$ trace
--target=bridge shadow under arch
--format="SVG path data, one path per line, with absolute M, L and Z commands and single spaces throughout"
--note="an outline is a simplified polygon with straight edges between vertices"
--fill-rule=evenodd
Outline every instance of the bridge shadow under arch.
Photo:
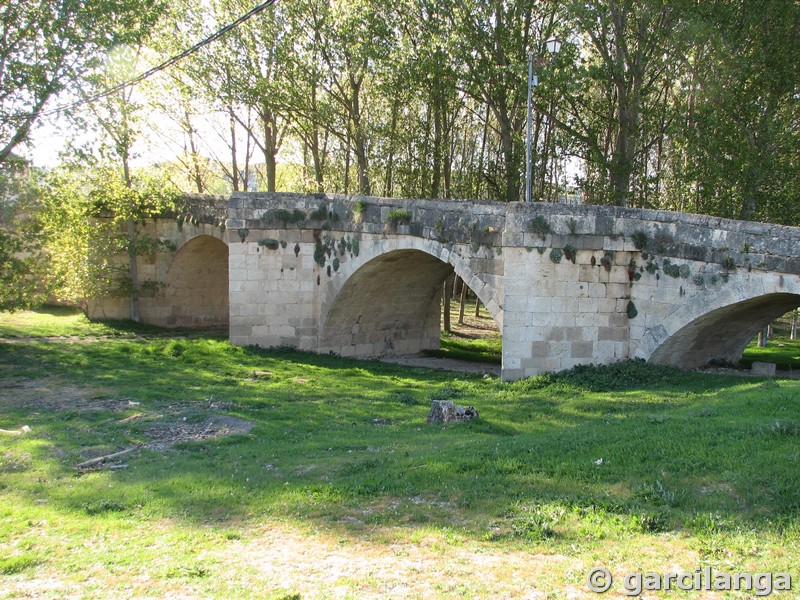
M 321 351 L 356 357 L 411 355 L 425 350 L 436 349 L 440 347 L 443 283 L 453 271 L 467 281 L 472 275 L 421 249 L 396 249 L 371 258 L 353 271 L 335 295 L 326 314 L 323 314 L 320 342 Z M 499 316 L 492 314 L 496 322 Z
M 200 235 L 189 240 L 178 250 L 169 267 L 163 291 L 163 305 L 165 312 L 160 319 L 163 325 L 170 327 L 227 328 L 229 323 L 229 286 L 228 247 L 222 240 L 206 235 Z
M 689 369 L 702 367 L 713 361 L 734 363 L 738 361 L 749 342 L 765 327 L 779 317 L 800 306 L 800 295 L 792 293 L 771 293 L 732 303 L 713 310 L 693 320 L 668 337 L 652 354 L 648 360 L 655 363 L 677 366 L 681 368 Z

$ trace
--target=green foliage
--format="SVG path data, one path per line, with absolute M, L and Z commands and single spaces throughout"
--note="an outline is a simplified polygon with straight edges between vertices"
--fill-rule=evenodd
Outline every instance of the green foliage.
M 280 223 L 285 228 L 291 224 L 301 226 L 305 223 L 307 216 L 302 210 L 298 209 L 289 210 L 280 208 L 281 209 L 275 209 L 265 212 L 261 219 L 268 223 Z M 327 209 L 325 213 L 327 217 Z
M 315 262 L 319 267 L 324 267 L 327 257 L 327 249 L 320 239 L 317 239 L 315 243 L 315 248 L 313 256 Z
M 178 194 L 168 183 L 145 176 L 134 178 L 129 188 L 118 171 L 109 167 L 93 168 L 57 168 L 48 172 L 42 181 L 41 202 L 35 216 L 41 233 L 43 248 L 48 257 L 48 286 L 57 298 L 83 305 L 87 298 L 109 294 L 116 295 L 129 293 L 131 285 L 125 254 L 129 246 L 129 240 L 123 229 L 128 220 L 142 220 L 174 209 Z M 168 242 L 145 239 L 141 251 L 146 254 L 173 248 Z
M 647 245 L 648 240 L 648 236 L 646 232 L 639 230 L 633 233 L 633 238 L 634 246 L 641 251 L 645 249 Z
M 736 270 L 737 266 L 735 261 L 732 256 L 727 256 L 722 260 L 721 267 L 727 271 L 732 272 Z
M 662 269 L 664 273 L 674 278 L 689 278 L 691 271 L 688 264 L 677 265 L 672 263 L 667 257 L 663 261 Z
M 309 214 L 309 219 L 312 221 L 325 221 L 328 217 L 328 213 L 329 213 L 327 205 L 323 203 L 316 209 Z
M 551 261 L 556 264 L 560 263 L 564 253 L 561 249 L 557 248 L 553 248 L 549 255 Z
M 140 236 L 137 240 L 137 254 L 141 256 L 152 256 L 158 253 L 168 252 L 172 252 L 176 251 L 177 247 L 171 240 L 158 238 L 154 238 L 150 236 Z
M 363 215 L 366 211 L 368 204 L 365 200 L 356 200 L 353 205 L 353 214 L 359 219 L 363 217 Z
M 387 221 L 394 225 L 403 224 L 407 224 L 411 222 L 411 214 L 408 210 L 396 208 L 389 211 L 387 215 Z
M 629 300 L 626 306 L 626 314 L 629 319 L 633 319 L 638 315 L 638 311 L 635 305 L 632 300 Z
M 266 248 L 272 250 L 277 250 L 281 244 L 278 240 L 271 238 L 263 238 L 258 241 L 258 245 Z
M 24 231 L 7 231 L 0 230 L 0 310 L 13 310 L 35 306 L 44 300 L 46 291 L 43 287 L 44 277 L 44 265 L 39 253 L 40 249 L 36 238 L 29 238 Z
M 614 255 L 613 251 L 605 251 L 603 255 L 600 260 L 600 264 L 603 266 L 606 271 L 610 271 L 613 264 Z
M 547 234 L 552 233 L 552 228 L 551 226 L 544 216 L 539 215 L 533 218 L 529 223 L 529 230 L 534 233 L 540 236 L 541 239 L 544 239 Z
M 116 47 L 135 46 L 150 32 L 167 5 L 162 0 L 86 0 L 81 2 L 4 2 L 0 11 L 0 23 L 4 42 L 0 50 L 0 98 L 4 99 L 0 106 L 0 167 L 10 158 L 12 149 L 26 141 L 43 108 L 50 100 L 68 87 L 85 88 L 87 75 L 97 68 L 103 54 Z
M 569 231 L 574 236 L 577 232 L 577 220 L 571 217 L 570 217 L 567 222 Z
M 574 264 L 576 261 L 577 253 L 577 249 L 572 244 L 567 244 L 563 250 L 565 257 Z

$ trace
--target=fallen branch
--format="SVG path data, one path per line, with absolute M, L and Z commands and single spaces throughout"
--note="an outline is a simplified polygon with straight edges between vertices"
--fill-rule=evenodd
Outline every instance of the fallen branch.
M 130 453 L 138 449 L 144 445 L 142 444 L 137 444 L 137 445 L 127 449 L 91 459 L 76 465 L 76 468 L 80 469 L 84 469 L 104 463 L 104 462 Z
M 0 429 L 0 433 L 4 434 L 13 435 L 21 435 L 30 432 L 31 428 L 26 425 L 18 430 L 10 430 Z

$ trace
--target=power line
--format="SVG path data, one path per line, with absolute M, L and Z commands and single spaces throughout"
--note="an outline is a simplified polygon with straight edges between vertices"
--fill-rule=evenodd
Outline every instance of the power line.
M 215 41 L 254 16 L 277 2 L 277 0 L 266 0 L 249 11 L 234 21 L 226 25 L 211 35 L 198 42 L 189 48 L 163 62 L 132 79 L 124 82 L 98 93 L 71 104 L 36 113 L 36 116 L 48 116 L 76 108 L 99 100 L 124 89 L 138 84 L 155 74 L 175 64 L 198 51 L 205 46 Z

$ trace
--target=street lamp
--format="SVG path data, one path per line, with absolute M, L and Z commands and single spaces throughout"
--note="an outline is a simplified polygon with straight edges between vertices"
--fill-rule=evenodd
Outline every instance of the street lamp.
M 538 85 L 538 77 L 533 75 L 534 57 L 532 50 L 529 54 L 528 75 L 527 107 L 526 158 L 526 183 L 525 202 L 531 203 L 532 181 L 532 88 Z M 559 52 L 562 42 L 556 38 L 550 38 L 544 43 L 548 53 L 552 55 Z

